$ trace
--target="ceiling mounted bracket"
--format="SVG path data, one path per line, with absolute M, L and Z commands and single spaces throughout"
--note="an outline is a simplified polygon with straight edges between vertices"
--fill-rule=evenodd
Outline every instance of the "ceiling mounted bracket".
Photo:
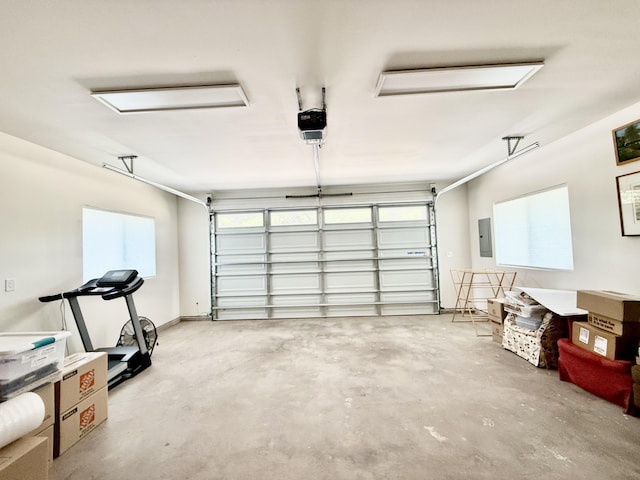
M 134 155 L 130 155 L 128 156 L 119 156 L 118 158 L 123 164 L 128 172 L 128 173 L 133 174 L 134 172 L 134 160 L 138 157 Z M 127 160 L 129 160 L 129 164 L 127 164 Z
M 507 141 L 508 151 L 508 157 L 512 156 L 515 152 L 519 143 L 524 137 L 525 136 L 506 136 L 501 138 L 503 139 L 501 140 L 506 140 Z M 515 140 L 515 144 L 512 146 L 511 142 Z
M 296 92 L 298 103 L 300 113 L 303 109 L 302 106 L 302 102 L 300 92 L 300 88 L 296 88 Z
M 322 87 L 321 91 L 322 97 L 322 106 L 321 110 L 325 112 L 326 112 L 326 88 Z M 297 101 L 298 101 L 299 112 L 303 112 L 302 101 L 299 87 L 297 87 L 296 90 Z

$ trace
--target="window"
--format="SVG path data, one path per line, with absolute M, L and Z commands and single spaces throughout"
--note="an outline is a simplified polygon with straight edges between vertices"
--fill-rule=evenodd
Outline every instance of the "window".
M 125 214 L 88 208 L 83 208 L 83 282 L 102 277 L 108 270 L 125 269 L 136 269 L 142 277 L 150 277 L 156 275 L 155 244 L 155 222 L 153 218 Z
M 573 270 L 573 258 L 568 188 L 564 185 L 495 204 L 493 209 L 494 213 L 496 258 L 496 263 L 500 265 L 569 270 Z
M 317 225 L 318 221 L 317 218 L 317 210 L 290 210 L 288 211 L 272 211 L 270 214 L 270 220 L 271 226 L 289 226 L 312 225 Z
M 414 221 L 427 220 L 427 208 L 423 205 L 417 205 L 415 206 L 402 206 L 380 207 L 379 210 L 379 222 L 393 222 Z
M 248 212 L 246 213 L 221 213 L 216 215 L 217 227 L 221 229 L 230 228 L 264 227 L 264 216 L 262 212 Z
M 341 208 L 339 209 L 330 209 L 324 210 L 324 220 L 325 224 L 335 224 L 358 223 L 372 223 L 372 213 L 371 208 Z

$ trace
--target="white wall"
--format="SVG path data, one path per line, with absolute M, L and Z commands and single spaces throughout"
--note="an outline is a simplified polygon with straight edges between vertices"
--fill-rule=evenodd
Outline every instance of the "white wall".
M 459 187 L 444 193 L 436 202 L 436 214 L 440 284 L 440 307 L 447 309 L 454 308 L 456 301 L 456 293 L 450 271 L 454 269 L 461 269 L 470 268 L 471 262 L 469 239 L 470 238 L 469 221 L 467 210 L 467 188 L 465 184 Z M 448 185 L 437 185 L 439 191 Z
M 157 276 L 147 280 L 134 297 L 139 314 L 151 318 L 157 326 L 179 317 L 179 287 L 177 219 L 177 203 L 175 197 L 130 179 L 4 134 L 0 134 L 0 214 L 2 233 L 0 237 L 0 331 L 60 330 L 61 326 L 60 302 L 41 304 L 37 297 L 75 288 L 82 283 L 82 207 L 87 206 L 154 217 L 156 222 Z M 123 298 L 106 302 L 97 297 L 82 297 L 81 303 L 95 347 L 116 345 L 121 326 L 129 319 Z M 4 292 L 4 280 L 8 278 L 16 279 L 15 292 Z M 83 349 L 75 334 L 71 343 L 71 352 Z M 67 306 L 66 311 L 67 324 L 75 329 L 73 318 Z
M 180 284 L 180 311 L 182 316 L 199 316 L 211 314 L 210 261 L 209 228 L 209 212 L 203 206 L 184 199 L 178 199 L 179 232 Z
M 471 256 L 473 268 L 496 268 L 495 258 L 480 258 L 479 253 L 477 219 L 491 217 L 493 203 L 556 185 L 567 183 L 569 190 L 574 259 L 574 271 L 551 271 L 528 269 L 510 269 L 518 272 L 516 285 L 523 286 L 576 290 L 581 289 L 606 289 L 640 295 L 640 237 L 621 237 L 615 176 L 640 171 L 640 161 L 621 166 L 616 166 L 612 130 L 640 117 L 640 104 L 636 104 L 551 144 L 542 146 L 538 149 L 514 160 L 471 182 L 468 186 L 468 203 Z M 536 138 L 528 138 L 532 143 Z

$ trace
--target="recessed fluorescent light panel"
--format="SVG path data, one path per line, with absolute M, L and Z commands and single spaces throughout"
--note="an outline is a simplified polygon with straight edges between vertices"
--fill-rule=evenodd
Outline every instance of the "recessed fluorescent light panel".
M 214 85 L 135 89 L 103 91 L 94 91 L 91 95 L 118 113 L 138 113 L 156 111 L 229 107 L 248 106 L 249 102 L 241 86 L 237 84 L 231 85 Z
M 457 67 L 442 67 L 423 69 L 381 72 L 376 89 L 376 96 L 387 96 L 412 94 L 450 92 L 459 91 L 509 89 L 514 89 L 520 86 L 543 66 L 544 62 L 532 62 L 528 63 L 506 64 Z

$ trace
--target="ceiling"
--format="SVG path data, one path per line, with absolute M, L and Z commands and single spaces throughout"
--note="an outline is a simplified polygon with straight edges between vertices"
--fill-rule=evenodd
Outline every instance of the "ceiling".
M 318 156 L 322 186 L 407 181 L 450 182 L 507 156 L 506 135 L 525 135 L 521 147 L 538 140 L 542 146 L 640 100 L 640 36 L 637 31 L 640 3 L 635 0 L 547 0 L 529 1 L 507 0 L 316 0 L 96 0 L 26 1 L 0 0 L 0 131 L 97 165 L 108 163 L 122 167 L 118 156 L 137 155 L 133 171 L 141 176 L 190 193 L 249 188 L 316 186 L 312 147 L 301 141 L 297 127 L 298 103 L 295 88 L 300 87 L 304 110 L 321 106 L 321 87 L 326 87 L 328 128 L 326 141 Z M 377 98 L 374 92 L 379 73 L 384 70 L 529 61 L 544 60 L 545 66 L 517 90 L 464 92 Z M 250 107 L 174 111 L 118 115 L 90 96 L 91 90 L 240 82 L 250 102 Z

